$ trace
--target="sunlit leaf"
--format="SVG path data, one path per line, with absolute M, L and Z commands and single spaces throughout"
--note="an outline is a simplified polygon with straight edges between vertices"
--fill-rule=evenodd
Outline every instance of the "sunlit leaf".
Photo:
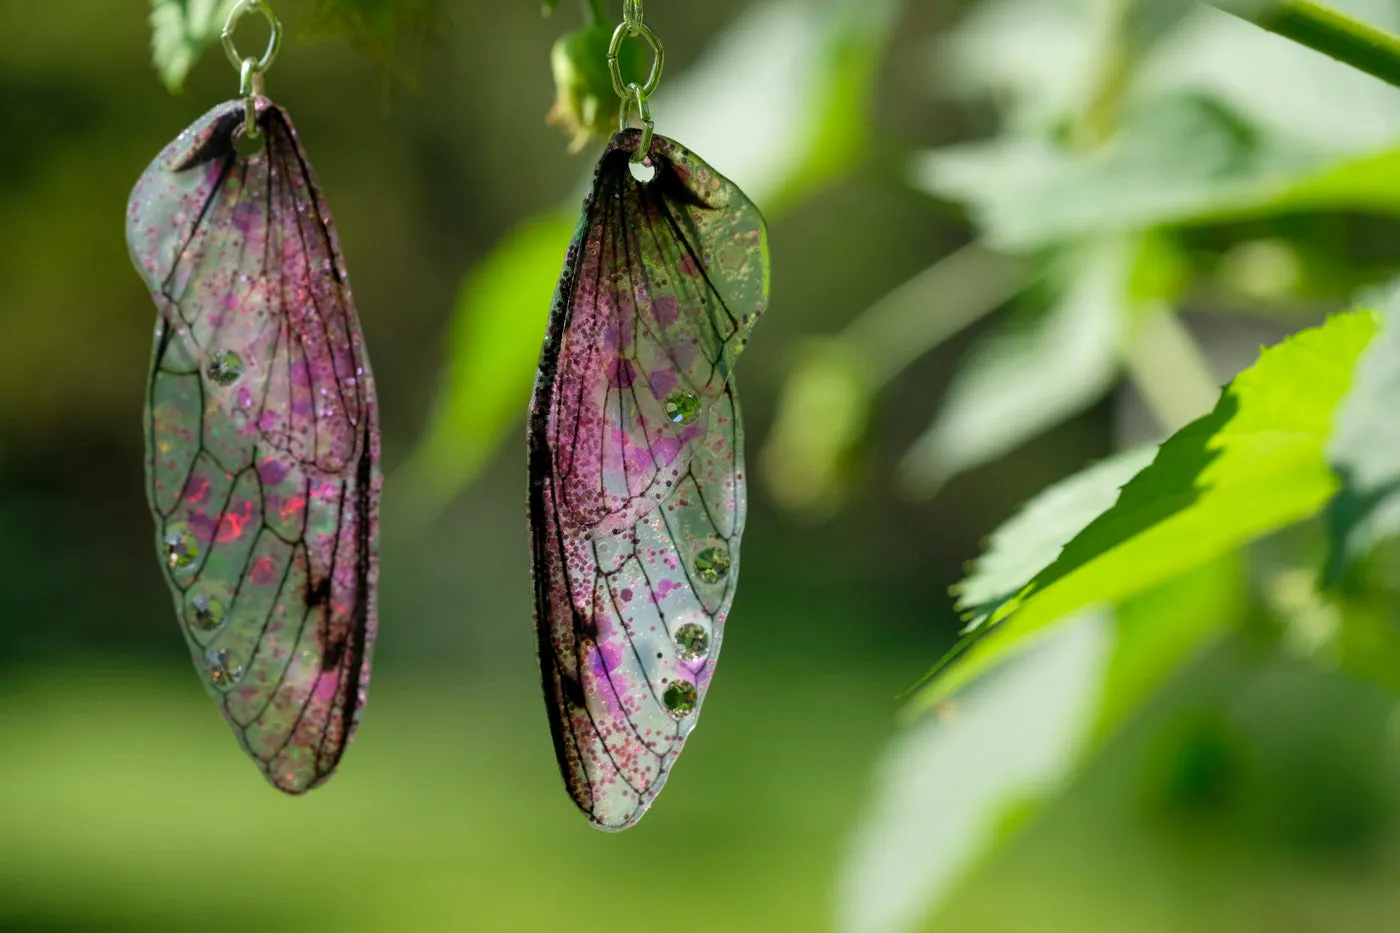
M 838 901 L 839 929 L 853 933 L 903 933 L 939 910 L 954 886 L 1018 834 L 1084 762 L 1188 661 L 1242 615 L 1245 579 L 1234 557 L 1212 561 L 1123 603 L 1115 610 L 1087 608 L 1064 619 L 1013 662 L 912 725 L 893 743 L 877 780 L 876 799 L 846 856 Z M 1104 463 L 1079 484 L 1079 494 L 1062 483 L 1060 507 L 1040 513 L 1052 525 L 1088 521 L 1083 509 L 1135 466 L 1136 453 Z M 1027 513 L 1014 523 L 1023 528 L 1032 516 Z M 1009 572 L 1018 561 L 1012 556 L 1002 566 Z M 993 551 L 1011 543 L 1004 540 L 993 543 Z
M 1379 317 L 1368 310 L 1339 315 L 1264 352 L 1257 363 L 1230 383 L 1213 413 L 1180 430 L 1161 447 L 1154 461 L 1125 485 L 1115 504 L 1078 533 L 1052 562 L 1032 576 L 1013 598 L 989 604 L 972 619 L 970 628 L 984 632 L 922 690 L 916 702 L 925 706 L 937 703 L 1020 649 L 1048 626 L 1087 605 L 1119 602 L 1263 535 L 1317 514 L 1339 486 L 1324 456 L 1335 413 L 1351 384 L 1353 366 L 1378 329 Z
M 1131 277 L 1137 254 L 1133 241 L 1112 241 L 1089 246 L 1069 257 L 1065 284 L 1057 303 L 1029 329 L 1009 325 L 992 334 L 963 363 L 932 426 L 908 454 L 900 469 L 907 486 L 918 494 L 933 494 L 950 476 L 996 458 L 1091 405 L 1112 386 L 1118 374 L 1123 339 L 1129 323 Z
M 1052 563 L 1063 547 L 1091 522 L 1114 505 L 1123 486 L 1156 458 L 1156 448 L 1148 446 L 1119 453 L 1043 490 L 1020 511 L 991 534 L 985 552 L 973 562 L 970 574 L 955 588 L 959 607 L 972 627 L 978 627 L 995 608 L 1015 597 L 1038 572 Z
M 186 77 L 209 43 L 217 39 L 236 0 L 151 0 L 150 22 L 153 32 L 153 62 L 164 83 L 173 94 L 181 91 Z
M 1329 508 L 1330 553 L 1325 578 L 1336 583 L 1348 565 L 1366 554 L 1376 542 L 1400 534 L 1400 407 L 1400 297 L 1393 298 L 1385 312 L 1383 328 L 1358 365 L 1354 385 L 1338 412 L 1336 429 L 1328 447 L 1329 458 L 1343 485 Z
M 1124 602 L 1114 613 L 1092 611 L 1066 618 L 1027 649 L 1030 654 L 941 708 L 941 717 L 927 717 L 896 742 L 880 781 L 875 814 L 869 815 L 847 863 L 841 911 L 846 930 L 894 933 L 937 909 L 955 883 L 1009 839 L 1001 817 L 1015 806 L 1023 817 L 1034 814 L 1083 756 L 1112 734 L 1188 659 L 1242 613 L 1244 577 L 1232 556 L 1213 561 Z M 1153 460 L 1154 449 L 1126 451 L 1049 488 L 993 534 L 986 552 L 960 587 L 961 605 L 982 616 L 1023 588 L 1036 573 L 1054 561 L 1063 545 L 1112 505 L 1121 487 Z M 1092 663 L 1057 685 L 1038 681 L 1052 658 L 1068 661 L 1069 644 L 1084 644 L 1089 635 L 1108 642 Z M 995 721 L 985 721 L 987 705 L 1024 688 L 1030 699 Z M 1037 758 L 1039 769 L 1016 767 L 1045 747 L 1058 753 Z M 1078 710 L 1072 719 L 1062 716 L 1066 703 Z

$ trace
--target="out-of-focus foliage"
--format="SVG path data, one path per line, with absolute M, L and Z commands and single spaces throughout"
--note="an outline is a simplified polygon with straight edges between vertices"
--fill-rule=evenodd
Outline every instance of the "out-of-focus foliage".
M 1366 556 L 1377 544 L 1400 533 L 1400 418 L 1396 407 L 1400 397 L 1400 294 L 1388 301 L 1383 330 L 1356 370 L 1356 384 L 1338 413 L 1337 426 L 1328 449 L 1330 461 L 1342 484 L 1330 508 L 1331 555 L 1326 574 L 1331 581 L 1338 581 L 1348 564 Z
M 527 651 L 507 675 L 478 673 L 468 684 L 380 683 L 366 725 L 376 741 L 359 740 L 333 784 L 305 798 L 289 799 L 247 779 L 190 679 L 153 664 L 81 665 L 68 673 L 44 666 L 12 679 L 0 711 L 0 739 L 10 751 L 0 762 L 0 780 L 14 801 L 0 806 L 0 928 L 10 930 L 181 930 L 357 933 L 557 930 L 563 917 L 580 933 L 605 933 L 618 925 L 612 912 L 578 907 L 576 888 L 560 882 L 549 865 L 597 865 L 601 876 L 627 885 L 628 910 L 659 916 L 676 909 L 675 864 L 657 853 L 684 853 L 686 869 L 704 874 L 710 894 L 670 927 L 691 933 L 719 927 L 744 931 L 822 929 L 828 907 L 813 891 L 823 885 L 843 827 L 840 821 L 812 821 L 811 813 L 838 810 L 859 785 L 857 761 L 870 759 L 888 711 L 880 685 L 850 670 L 829 697 L 843 707 L 842 723 L 782 730 L 783 721 L 800 719 L 802 701 L 775 684 L 752 692 L 732 682 L 731 700 L 711 709 L 711 729 L 724 729 L 739 747 L 765 748 L 771 760 L 698 763 L 672 780 L 671 820 L 612 837 L 579 825 L 562 791 L 539 716 Z M 238 910 L 207 917 L 208 906 L 236 891 L 248 893 Z M 748 792 L 721 804 L 714 790 L 737 780 Z M 851 763 L 831 761 L 828 742 L 839 742 Z M 101 731 L 87 725 L 98 706 L 110 720 Z M 220 828 L 185 815 L 212 811 Z M 774 675 L 802 676 L 802 665 L 783 666 Z M 77 887 L 95 895 L 74 899 Z M 212 832 L 219 855 L 209 855 Z
M 1227 312 L 1326 294 L 1334 301 L 1394 269 L 1335 263 L 1321 276 L 1300 266 L 1327 214 L 1395 215 L 1398 94 L 1373 79 L 1216 11 L 1190 4 L 993 1 L 978 5 L 945 46 L 955 85 L 976 98 L 992 93 L 1004 118 L 998 136 L 928 152 L 913 161 L 913 184 L 964 209 L 982 249 L 1024 256 L 1052 274 L 1077 256 L 1081 273 L 1066 285 L 1031 276 L 1019 301 L 1021 321 L 989 329 L 965 358 L 930 428 L 902 464 L 907 487 L 929 494 L 966 467 L 986 463 L 1096 402 L 1125 374 L 1167 438 L 1148 465 L 1132 450 L 1051 487 L 1000 529 L 957 593 L 967 626 L 962 640 L 933 669 L 908 710 L 918 721 L 899 739 L 849 858 L 841 914 L 847 931 L 899 933 L 945 907 L 952 887 L 1005 845 L 1041 803 L 1026 798 L 1056 789 L 1207 646 L 1232 627 L 1247 626 L 1280 653 L 1298 654 L 1394 689 L 1400 686 L 1393 603 L 1400 592 L 1393 550 L 1375 547 L 1398 533 L 1394 432 L 1382 424 L 1397 407 L 1393 338 L 1369 303 L 1274 346 L 1229 384 L 1211 413 L 1195 421 L 1214 375 L 1180 310 L 1203 300 Z M 1103 661 L 988 717 L 1081 631 L 1115 632 Z M 845 408 L 865 412 L 898 371 L 868 376 L 874 365 L 854 325 L 825 346 L 861 379 L 849 381 Z M 785 408 L 764 462 L 791 462 L 799 411 Z M 859 434 L 845 429 L 841 443 L 801 451 L 840 464 Z M 831 483 L 811 500 L 779 498 L 800 511 L 831 514 Z M 1346 5 L 1391 27 L 1400 23 L 1393 7 L 1360 1 Z M 1330 518 L 1331 559 L 1318 533 L 1324 510 Z M 1320 592 L 1318 579 L 1339 580 L 1349 571 L 1344 589 Z M 806 385 L 814 370 L 806 360 L 790 380 Z M 807 471 L 830 478 L 847 474 L 818 463 Z M 980 733 L 980 755 L 961 746 Z
M 944 900 L 968 868 L 986 854 L 998 821 L 1011 816 L 1018 801 L 1048 793 L 1067 776 L 1090 730 L 1096 691 L 1110 657 L 1112 620 L 1104 611 L 1091 611 L 1064 623 L 1039 648 L 937 715 L 928 717 L 900 736 L 887 752 L 878 780 L 879 793 L 853 845 L 838 901 L 838 931 L 893 933 L 911 928 L 925 915 L 931 902 Z
M 965 695 L 981 718 L 986 696 L 1018 695 L 1040 666 L 1058 664 L 1062 644 L 1079 644 L 1081 632 L 1101 632 L 1113 647 L 1099 650 L 1091 670 L 1076 662 L 1059 685 L 1039 684 L 992 720 L 969 727 L 946 712 L 913 727 L 891 753 L 900 764 L 881 778 L 876 805 L 851 853 L 845 929 L 867 933 L 896 933 L 944 902 L 950 881 L 968 871 L 973 858 L 993 851 L 997 820 L 1013 805 L 1025 817 L 1027 788 L 1051 789 L 1071 773 L 1084 751 L 1096 748 L 1134 714 L 1188 658 L 1247 611 L 1238 549 L 1250 540 L 1316 515 L 1338 486 L 1325 457 L 1334 419 L 1351 385 L 1353 369 L 1375 336 L 1379 316 L 1364 310 L 1341 315 L 1264 353 L 1257 364 L 1232 381 L 1213 412 L 1169 438 L 1147 465 L 1142 451 L 1125 452 L 1047 490 L 992 536 L 989 548 L 958 591 L 969 622 L 963 642 L 937 667 L 915 701 L 914 711 L 960 709 Z M 943 760 L 967 728 L 977 728 L 982 748 L 1034 766 L 1008 767 L 986 752 L 968 757 L 972 775 L 926 766 Z M 976 798 L 951 816 L 944 808 L 957 788 L 976 787 Z M 912 796 L 941 804 L 921 822 L 911 822 Z M 1292 613 L 1335 611 L 1316 601 L 1306 608 L 1293 598 Z M 892 846 L 903 867 L 871 870 L 884 863 Z M 1079 711 L 1072 720 L 1058 716 L 1059 703 Z M 1006 662 L 1029 653 L 1024 669 Z M 897 841 L 917 837 L 926 844 L 917 848 Z M 983 682 L 993 668 L 1002 668 L 993 683 Z M 944 792 L 928 781 L 949 781 Z M 1303 601 L 1314 599 L 1304 580 Z
M 913 185 L 964 208 L 986 247 L 1015 255 L 1073 257 L 1092 243 L 1153 233 L 1147 267 L 1166 262 L 1167 268 L 1102 282 L 1086 304 L 1069 288 L 1032 288 L 1019 301 L 1024 320 L 991 331 L 965 359 L 933 423 L 902 464 L 900 478 L 912 493 L 929 496 L 957 473 L 994 459 L 1099 401 L 1125 373 L 1154 405 L 1169 430 L 1201 411 L 1209 395 L 1195 375 L 1205 370 L 1187 355 L 1162 368 L 1142 368 L 1143 348 L 1161 333 L 1162 311 L 1171 316 L 1184 288 L 1213 271 L 1178 248 L 1188 231 L 1326 211 L 1400 214 L 1400 154 L 1390 129 L 1400 117 L 1396 95 L 1380 82 L 1217 10 L 1193 3 L 1093 2 L 1086 0 L 989 0 L 976 6 L 936 51 L 952 87 L 968 100 L 995 102 L 1004 128 L 990 139 L 956 144 L 919 155 L 910 164 Z M 854 393 L 847 407 L 861 409 L 904 369 L 886 367 L 862 345 L 859 320 L 838 338 L 882 375 Z M 810 452 L 788 447 L 801 413 L 784 411 L 765 458 L 787 464 Z M 804 499 L 786 490 L 782 500 L 799 512 L 827 515 L 842 492 L 836 482 Z M 856 438 L 830 447 L 807 471 L 836 477 Z M 1400 25 L 1395 9 L 1379 0 L 1353 0 L 1347 5 L 1385 25 Z M 1240 295 L 1267 286 L 1253 277 L 1268 272 L 1257 264 L 1225 284 Z M 1366 282 L 1366 271 L 1350 270 L 1351 279 L 1328 283 L 1335 298 Z M 959 330 L 954 326 L 916 345 L 926 353 Z M 968 320 L 954 296 L 945 314 L 961 325 Z M 1332 101 L 1347 100 L 1343 121 Z M 1088 327 L 1089 306 L 1103 312 Z M 1177 375 L 1165 385 L 1157 377 L 1167 370 Z
M 423 42 L 446 26 L 447 20 L 439 0 L 315 0 L 315 6 L 305 14 L 298 33 L 307 38 L 346 38 L 386 66 L 393 75 L 412 82 L 415 73 L 412 65 L 402 61 L 405 56 L 415 61 Z M 154 64 L 163 81 L 173 93 L 182 89 L 186 76 L 210 44 L 217 41 L 229 15 L 239 0 L 151 0 Z M 304 6 L 307 0 L 298 0 L 285 6 Z M 283 16 L 282 4 L 275 4 L 273 11 Z
M 672 931 L 815 929 L 855 931 L 1150 930 L 1391 930 L 1400 916 L 1400 746 L 1400 542 L 1394 539 L 1394 313 L 1389 299 L 1352 301 L 1400 265 L 1400 93 L 1360 73 L 1190 0 L 773 0 L 646 4 L 670 54 L 654 108 L 659 131 L 689 144 L 756 197 L 773 222 L 774 304 L 743 375 L 753 453 L 752 553 L 713 717 L 661 809 L 622 838 L 591 835 L 561 794 L 536 690 L 517 442 L 495 457 L 522 416 L 546 312 L 588 168 L 543 121 L 555 93 L 548 52 L 582 7 L 616 16 L 617 3 L 568 4 L 549 21 L 521 0 L 273 0 L 290 29 L 272 90 L 293 109 L 339 224 L 383 394 L 386 462 L 402 465 L 385 494 L 383 646 L 364 730 L 332 786 L 294 802 L 249 781 L 191 679 L 149 554 L 137 425 L 151 309 L 111 225 L 140 166 L 199 111 L 237 86 L 215 43 L 222 18 L 194 0 L 154 5 L 159 60 L 188 73 L 189 99 L 171 100 L 151 78 L 142 8 L 95 4 L 78 20 L 61 4 L 0 11 L 0 105 L 17 146 L 0 147 L 0 383 L 0 718 L 0 926 L 8 930 L 496 930 L 609 929 L 642 915 Z M 947 585 L 962 575 L 957 601 L 974 626 L 911 704 L 871 794 L 862 777 L 901 708 L 892 697 L 956 638 Z M 1391 0 L 1340 0 L 1338 5 L 1386 28 L 1400 28 Z M 422 86 L 379 108 L 385 77 L 417 68 Z M 1288 343 L 1285 334 L 1351 305 L 1387 312 L 1342 316 Z M 572 63 L 603 79 L 599 31 Z M 1276 343 L 1215 408 L 1219 384 Z M 606 134 L 613 100 L 602 91 L 592 117 Z M 258 48 L 257 16 L 238 36 Z
M 838 338 L 809 339 L 806 349 L 794 355 L 793 371 L 781 391 L 776 422 L 762 453 L 761 465 L 774 500 L 790 511 L 816 521 L 830 517 L 841 507 L 851 477 L 859 473 L 857 452 L 865 436 L 877 393 L 917 359 L 1015 294 L 1025 274 L 1019 263 L 974 244 L 959 249 L 900 286 L 863 314 Z M 971 429 L 997 433 L 997 426 L 985 422 Z M 1035 341 L 1015 332 L 1007 340 Z
M 1230 383 L 1213 413 L 1183 428 L 1164 443 L 1151 463 L 1123 486 L 1113 505 L 1065 542 L 1057 557 L 1031 576 L 973 604 L 965 594 L 961 606 L 972 614 L 967 630 L 978 636 L 952 667 L 943 669 L 919 699 L 924 706 L 938 702 L 1027 644 L 1032 636 L 1081 608 L 1099 602 L 1119 602 L 1261 536 L 1316 515 L 1338 488 L 1325 454 L 1335 415 L 1350 387 L 1353 368 L 1377 330 L 1377 315 L 1362 310 L 1335 316 L 1323 327 L 1303 332 L 1263 354 L 1257 364 Z M 974 576 L 972 598 L 982 597 L 988 578 Z M 1093 467 L 1095 480 L 1112 473 Z
M 151 0 L 150 22 L 152 30 L 153 60 L 158 73 L 172 93 L 182 90 L 187 75 L 208 44 L 219 37 L 230 11 L 238 0 Z
M 590 22 L 582 28 L 565 34 L 557 40 L 551 52 L 551 66 L 556 87 L 556 100 L 548 115 L 548 122 L 559 127 L 571 138 L 570 152 L 579 152 L 595 137 L 607 138 L 618 129 L 620 101 L 614 90 L 607 60 L 613 29 L 608 22 L 590 16 Z M 625 42 L 619 52 L 618 62 L 625 82 L 645 80 L 647 64 L 642 62 L 638 42 Z
M 1132 317 L 1130 285 L 1142 246 L 1136 241 L 1116 239 L 1088 243 L 1066 251 L 1048 275 L 1055 280 L 1045 286 L 1056 294 L 1052 304 L 1028 326 L 1018 321 L 994 331 L 954 377 L 933 426 L 913 445 L 902 466 L 908 487 L 922 492 L 933 491 L 948 477 L 1007 453 L 1027 438 L 1078 412 L 1100 396 L 1117 380 L 1122 346 Z
M 567 243 L 579 220 L 575 212 L 564 209 L 527 220 L 504 237 L 464 280 L 450 336 L 448 387 L 439 395 L 431 434 L 396 478 L 407 494 L 402 501 L 418 521 L 431 517 L 432 510 L 447 504 L 472 476 L 478 475 L 508 429 L 522 417 L 523 403 L 533 383 L 533 362 L 538 356 L 543 324 Z

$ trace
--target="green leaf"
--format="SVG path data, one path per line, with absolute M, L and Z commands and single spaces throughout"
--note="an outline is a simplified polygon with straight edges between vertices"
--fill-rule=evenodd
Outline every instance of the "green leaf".
M 1178 97 L 1134 118 L 1116 146 L 1092 153 L 1074 153 L 1046 140 L 1014 136 L 927 153 L 915 166 L 915 184 L 934 195 L 964 203 L 993 244 L 1007 250 L 1026 251 L 1073 238 L 1161 226 L 1190 226 L 1266 218 L 1289 213 L 1335 211 L 1400 214 L 1400 148 L 1340 158 L 1282 140 L 1259 137 L 1228 111 L 1202 97 Z
M 1324 454 L 1336 411 L 1351 385 L 1353 368 L 1379 327 L 1379 317 L 1368 310 L 1333 316 L 1325 325 L 1302 332 L 1262 354 L 1258 362 L 1229 385 L 1213 413 L 1180 430 L 1162 446 L 1153 462 L 1124 486 L 1115 504 L 1071 539 L 1056 559 L 1027 580 L 1016 596 L 976 608 L 970 627 L 983 633 L 922 689 L 915 703 L 922 708 L 935 704 L 1020 650 L 1057 621 L 1088 605 L 1118 603 L 1266 534 L 1317 514 L 1339 487 Z
M 1261 136 L 1234 112 L 1210 98 L 1190 93 L 1172 95 L 1125 114 L 1122 130 L 1111 146 L 1086 152 L 1070 150 L 1060 143 L 1035 137 L 1007 136 L 990 142 L 958 146 L 925 155 L 915 169 L 915 185 L 938 196 L 965 203 L 974 220 L 996 247 L 1023 252 L 1081 236 L 1213 220 L 1260 211 L 1271 202 L 1285 203 L 1289 181 L 1310 176 L 1336 161 L 1328 155 Z
M 875 801 L 848 850 L 838 897 L 839 929 L 852 933 L 887 933 L 920 928 L 916 922 L 936 913 L 956 885 L 1018 835 L 1084 763 L 1190 659 L 1244 614 L 1245 577 L 1234 555 L 1206 563 L 1113 609 L 1087 608 L 1065 618 L 1019 657 L 895 737 L 877 781 Z M 1076 484 L 1061 484 L 1058 508 L 1018 517 L 1017 528 L 1038 516 L 1068 532 L 1089 519 L 1085 510 L 1127 476 L 1142 458 L 1138 452 L 1103 463 Z M 1008 557 L 998 572 L 1012 573 L 1048 545 L 1023 547 L 1020 560 Z M 1020 544 L 1003 539 L 992 546 Z
M 1056 304 L 1030 328 L 1004 327 L 983 342 L 960 368 L 931 427 L 915 444 L 900 467 L 905 486 L 920 494 L 933 495 L 950 476 L 997 458 L 1047 429 L 1088 408 L 1114 384 L 1119 371 L 1122 345 L 1131 310 L 1130 289 L 1138 251 L 1136 242 L 1117 240 L 1085 246 L 1069 257 L 1066 283 Z
M 1091 608 L 1072 614 L 1022 646 L 1030 657 L 1018 657 L 989 681 L 970 685 L 966 696 L 940 706 L 941 718 L 928 717 L 898 740 L 877 791 L 877 810 L 866 822 L 848 859 L 841 907 L 846 930 L 862 933 L 894 933 L 937 911 L 954 885 L 1007 844 L 1085 759 L 1118 730 L 1185 663 L 1244 613 L 1246 598 L 1243 573 L 1235 555 L 1225 555 L 1124 601 L 1113 614 Z M 1113 503 L 1120 487 L 1152 460 L 1152 449 L 1127 451 L 1047 490 L 993 535 L 987 552 L 962 587 L 963 602 L 989 612 L 1054 560 L 1061 547 Z M 1108 639 L 1111 649 L 1058 682 L 1040 680 L 1040 669 L 1078 639 L 1093 619 L 1111 619 L 1112 625 L 1097 637 Z M 984 698 L 1009 695 L 1018 688 L 1026 691 L 1017 709 L 1007 708 L 995 719 L 987 715 Z M 969 747 L 957 746 L 956 728 L 965 730 Z M 1004 816 L 1013 811 L 1019 816 L 1015 827 L 1008 830 Z M 1044 748 L 1059 749 L 1059 757 L 1036 756 Z M 1072 718 L 1059 715 L 1068 705 L 1077 710 Z
M 171 94 L 183 90 L 184 80 L 209 43 L 218 37 L 236 0 L 151 0 L 150 22 L 153 32 L 153 64 Z
M 1069 774 L 1092 727 L 1102 678 L 1109 665 L 1113 640 L 1112 614 L 1091 610 L 1067 620 L 1055 633 L 995 677 L 978 685 L 942 716 L 928 716 L 895 738 L 882 763 L 872 804 L 846 854 L 837 890 L 838 933 L 900 933 L 913 928 L 946 898 L 976 862 L 986 857 L 997 841 L 997 829 L 1011 806 L 1057 788 Z
M 1374 544 L 1400 533 L 1400 408 L 1400 295 L 1394 296 L 1385 311 L 1383 328 L 1358 365 L 1355 383 L 1338 412 L 1336 429 L 1328 446 L 1329 459 L 1342 484 L 1328 511 L 1330 553 L 1324 578 L 1329 583 L 1338 583 L 1348 567 L 1371 551 Z
M 1101 514 L 1113 506 L 1123 486 L 1156 458 L 1156 447 L 1146 446 L 1121 452 L 1043 490 L 1020 511 L 991 534 L 985 552 L 974 561 L 969 576 L 953 589 L 971 630 L 982 624 L 999 606 L 1016 597 L 1031 579 L 1055 560 L 1064 546 Z
M 1093 86 L 1092 62 L 1112 53 L 1099 47 L 1104 30 L 1082 0 L 1040 5 L 1032 17 L 1025 0 L 991 5 L 994 33 L 973 24 L 956 33 L 951 49 L 971 91 L 1011 94 L 1008 132 L 993 140 L 943 149 L 922 156 L 913 168 L 916 187 L 964 204 L 993 246 L 1021 252 L 1074 238 L 1171 225 L 1200 224 L 1265 217 L 1306 210 L 1398 211 L 1400 187 L 1393 128 L 1400 117 L 1400 99 L 1383 83 L 1215 10 L 1201 9 L 1170 31 L 1172 41 L 1156 43 L 1125 80 L 1116 135 L 1104 146 L 1088 150 L 1070 147 L 1060 130 L 1082 107 Z M 1346 5 L 1386 25 L 1395 18 L 1394 7 L 1379 0 L 1361 0 Z M 1174 20 L 1168 4 L 1146 32 L 1156 36 Z M 1046 56 L 1062 65 L 1054 75 L 1039 70 Z M 1071 66 L 1060 61 L 1072 55 L 1084 59 Z M 1023 49 L 1018 61 L 1007 58 L 1014 49 Z

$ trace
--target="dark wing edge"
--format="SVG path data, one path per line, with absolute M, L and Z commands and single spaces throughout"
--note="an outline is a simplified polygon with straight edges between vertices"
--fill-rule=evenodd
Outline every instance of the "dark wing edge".
M 650 784 L 636 792 L 635 806 L 620 819 L 603 820 L 599 812 L 598 794 L 585 762 L 584 743 L 593 738 L 611 759 L 612 753 L 589 712 L 593 736 L 579 735 L 573 710 L 588 710 L 582 679 L 584 647 L 596 631 L 596 623 L 579 611 L 571 587 L 569 556 L 555 501 L 558 479 L 550 429 L 559 359 L 571 321 L 578 278 L 584 272 L 590 232 L 609 219 L 600 216 L 614 200 L 623 201 L 614 183 L 627 173 L 626 158 L 637 142 L 620 133 L 600 160 L 594 182 L 567 255 L 551 311 L 531 405 L 527 432 L 529 488 L 529 515 L 531 527 L 537 652 L 551 733 L 562 778 L 577 807 L 599 828 L 616 831 L 637 823 L 663 787 L 688 732 L 677 727 L 676 741 L 666 753 L 652 752 L 659 760 Z M 739 502 L 744 499 L 743 454 L 738 402 L 727 370 L 720 374 L 732 414 L 733 480 Z M 677 218 L 666 203 L 665 191 L 652 193 L 670 234 L 698 261 L 691 230 L 681 229 L 689 218 Z M 715 652 L 702 668 L 707 679 L 722 636 L 722 620 L 727 614 L 737 580 L 737 565 L 734 577 L 726 583 L 726 595 L 711 619 L 715 621 Z M 726 538 L 736 558 L 744 517 L 742 511 L 732 517 L 732 530 Z M 550 594 L 562 585 L 570 593 L 567 626 L 555 616 L 564 610 Z M 660 136 L 652 152 L 665 158 L 680 147 Z M 562 625 L 567 633 L 571 659 L 561 656 L 556 640 Z M 707 287 L 725 313 L 729 313 L 722 296 L 706 276 Z M 594 566 L 594 586 L 607 575 Z M 613 761 L 619 779 L 626 780 L 625 769 Z M 767 284 L 767 256 L 765 239 L 763 280 Z M 619 217 L 618 228 L 625 238 L 626 223 Z M 689 199 L 698 208 L 714 207 Z M 630 715 L 626 716 L 634 731 L 638 728 Z

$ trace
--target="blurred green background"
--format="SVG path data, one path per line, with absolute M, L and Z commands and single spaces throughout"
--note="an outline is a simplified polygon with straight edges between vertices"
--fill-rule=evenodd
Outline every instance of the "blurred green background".
M 183 95 L 169 95 L 153 71 L 144 3 L 3 0 L 0 15 L 0 929 L 8 931 L 806 931 L 836 928 L 841 876 L 907 687 L 952 643 L 959 625 L 948 590 L 988 533 L 1041 488 L 1122 447 L 1158 437 L 1209 407 L 1219 386 L 1267 344 L 1337 308 L 1398 265 L 1400 178 L 1382 159 L 1400 142 L 1400 93 L 1332 65 L 1309 72 L 1310 53 L 1187 10 L 1103 53 L 1106 1 L 651 0 L 646 12 L 669 52 L 657 124 L 749 188 L 771 216 L 773 303 L 741 365 L 753 478 L 742 587 L 703 725 L 651 814 L 620 837 L 593 832 L 562 793 L 538 692 L 530 614 L 521 407 L 553 282 L 536 272 L 563 259 L 554 229 L 576 202 L 596 148 L 576 157 L 544 118 L 554 99 L 548 49 L 580 16 L 569 0 L 548 20 L 530 0 L 446 0 L 431 35 L 399 40 L 392 69 L 377 48 L 304 29 L 311 0 L 278 3 L 292 34 L 267 88 L 294 115 L 338 225 L 381 391 L 386 469 L 380 639 L 368 715 L 338 777 L 304 800 L 279 797 L 245 761 L 192 672 L 152 556 L 139 425 L 153 307 L 126 255 L 121 223 L 129 187 L 157 150 L 238 84 L 217 48 L 193 69 Z M 918 927 L 954 931 L 1380 931 L 1400 928 L 1400 723 L 1393 695 L 1304 650 L 1281 653 L 1246 622 L 1204 650 L 1028 824 L 1007 816 L 998 857 L 961 856 L 960 885 Z M 1093 309 L 1061 267 L 1070 245 L 1107 230 L 1156 242 L 1150 299 L 1183 313 L 1154 317 L 1133 299 L 1055 330 L 1056 302 Z M 1076 131 L 1114 140 L 1087 160 L 1099 175 L 1052 177 L 1071 208 L 1032 207 L 1049 164 L 1026 155 L 1032 139 L 1073 148 Z M 935 415 L 964 460 L 911 456 Z M 1350 4 L 1381 25 L 1400 26 L 1400 3 Z M 1104 68 L 1135 89 L 1101 107 Z M 1018 361 L 1017 367 L 969 376 L 968 360 Z M 1258 567 L 1296 546 L 1290 538 L 1249 555 Z M 955 174 L 929 181 L 931 148 Z M 1290 189 L 1326 175 L 1331 189 Z

